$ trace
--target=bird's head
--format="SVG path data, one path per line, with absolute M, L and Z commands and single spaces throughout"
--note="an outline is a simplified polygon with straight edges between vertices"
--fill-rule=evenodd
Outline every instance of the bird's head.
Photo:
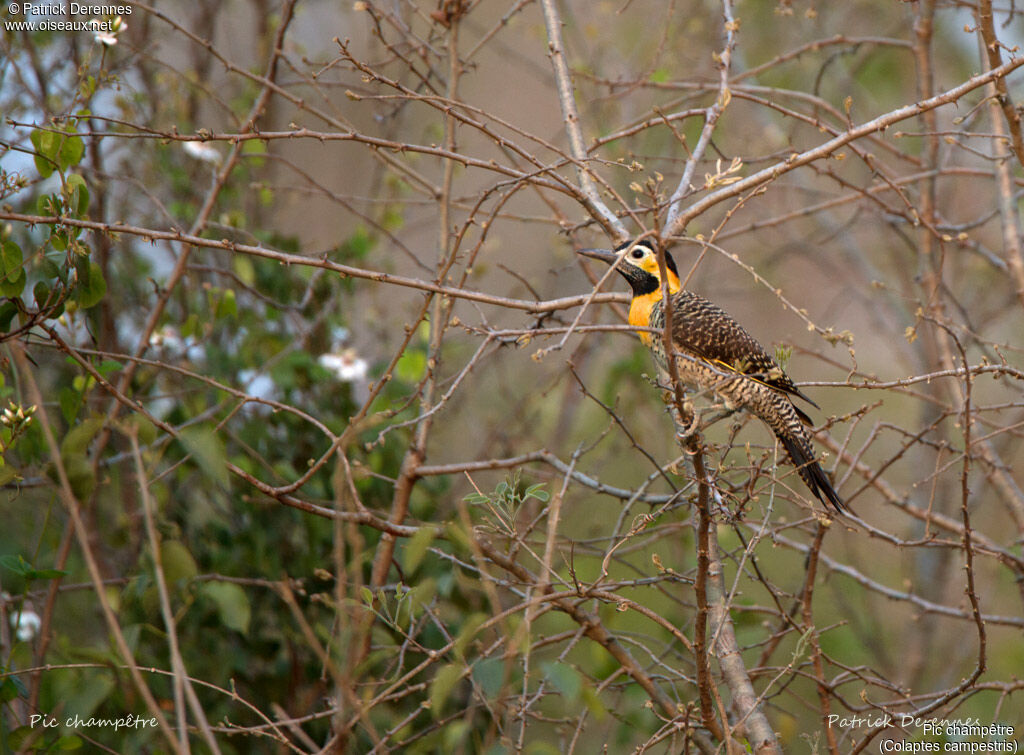
M 649 238 L 621 243 L 615 250 L 589 249 L 578 250 L 579 254 L 602 261 L 614 267 L 629 283 L 635 296 L 650 294 L 661 290 L 661 279 L 657 253 L 654 241 Z M 672 257 L 666 251 L 665 256 L 668 289 L 670 293 L 675 293 L 681 287 L 676 266 Z

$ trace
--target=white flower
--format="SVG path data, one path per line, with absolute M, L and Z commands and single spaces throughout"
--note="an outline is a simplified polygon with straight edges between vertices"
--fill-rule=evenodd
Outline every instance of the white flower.
M 186 141 L 182 143 L 184 149 L 192 158 L 215 165 L 221 164 L 221 155 L 215 148 L 203 142 L 197 141 Z
M 335 374 L 338 379 L 345 382 L 362 382 L 367 378 L 369 366 L 365 360 L 359 357 L 355 349 L 347 348 L 338 353 L 329 353 L 321 355 L 318 360 L 321 365 Z
M 16 621 L 15 629 L 18 641 L 26 642 L 32 640 L 37 633 L 41 625 L 41 620 L 38 614 L 30 608 L 26 608 L 15 617 Z
M 117 36 L 127 29 L 127 24 L 123 22 L 122 17 L 118 16 L 111 21 L 104 22 L 99 19 L 91 19 L 90 23 L 94 29 L 93 35 L 94 41 L 108 47 L 113 46 L 117 44 Z
M 255 370 L 245 370 L 239 373 L 238 378 L 247 394 L 252 397 L 267 400 L 272 400 L 276 398 L 277 392 L 276 385 L 273 380 L 269 375 L 257 373 Z
M 173 325 L 165 325 L 151 334 L 149 341 L 149 346 L 155 348 L 163 348 L 173 352 L 179 352 L 185 350 L 185 343 L 178 331 Z

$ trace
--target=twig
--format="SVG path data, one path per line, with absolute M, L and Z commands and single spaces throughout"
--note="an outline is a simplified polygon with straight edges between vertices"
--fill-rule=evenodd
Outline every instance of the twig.
M 588 294 L 541 301 L 525 300 L 496 296 L 399 275 L 370 270 L 328 261 L 322 257 L 310 257 L 227 240 L 212 240 L 174 230 L 162 231 L 120 223 L 103 223 L 62 216 L 49 216 L 29 215 L 0 210 L 0 219 L 34 225 L 38 224 L 63 225 L 116 234 L 125 233 L 138 236 L 145 240 L 163 240 L 180 242 L 191 246 L 245 254 L 277 261 L 285 265 L 294 265 L 325 269 L 345 277 L 376 281 L 471 301 L 519 310 L 532 314 L 555 312 L 589 302 L 619 302 L 622 297 L 617 294 Z
M 669 202 L 665 225 L 670 236 L 675 234 L 678 218 L 682 210 L 682 202 L 692 191 L 691 182 L 698 163 L 703 157 L 710 142 L 719 119 L 730 101 L 729 79 L 732 56 L 736 43 L 736 36 L 739 26 L 733 15 L 732 0 L 721 0 L 726 40 L 724 48 L 716 56 L 716 62 L 719 72 L 718 91 L 714 103 L 706 109 L 704 125 L 697 143 L 687 160 L 679 183 Z
M 580 127 L 580 120 L 576 105 L 570 73 L 565 57 L 561 28 L 562 22 L 554 0 L 541 0 L 548 39 L 548 50 L 555 76 L 556 85 L 566 133 L 569 141 L 570 153 L 575 161 L 576 170 L 585 205 L 595 219 L 618 241 L 626 240 L 628 234 L 623 224 L 602 200 L 586 163 L 588 157 L 586 145 Z
M 884 130 L 894 124 L 956 101 L 972 91 L 989 83 L 1000 79 L 1024 65 L 1024 57 L 1012 59 L 997 68 L 976 76 L 940 94 L 914 104 L 895 109 L 853 128 L 814 148 L 793 154 L 786 160 L 752 174 L 736 182 L 715 191 L 699 200 L 678 214 L 671 224 L 666 224 L 665 236 L 682 235 L 689 222 L 717 204 L 774 180 L 793 170 L 828 156 L 847 144 L 865 136 Z

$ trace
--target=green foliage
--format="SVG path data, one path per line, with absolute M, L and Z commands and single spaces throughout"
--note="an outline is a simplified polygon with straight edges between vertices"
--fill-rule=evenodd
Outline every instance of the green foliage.
M 184 447 L 191 458 L 207 476 L 213 482 L 220 488 L 228 487 L 229 481 L 226 452 L 221 440 L 211 429 L 203 427 L 193 427 L 182 431 L 178 437 Z
M 24 261 L 22 252 L 19 246 L 12 241 L 4 241 L 0 246 L 0 291 L 4 296 L 15 297 L 20 295 L 25 286 L 26 277 L 23 265 Z
M 99 265 L 94 262 L 89 262 L 85 267 L 85 273 L 82 277 L 76 291 L 79 305 L 84 309 L 88 309 L 97 305 L 102 299 L 106 293 L 106 283 Z
M 66 571 L 58 569 L 37 569 L 33 567 L 20 555 L 8 555 L 0 557 L 0 566 L 1 566 L 26 580 L 49 579 L 55 579 L 67 575 Z
M 437 670 L 430 685 L 429 700 L 431 713 L 435 719 L 439 719 L 443 716 L 445 705 L 454 691 L 456 686 L 462 678 L 464 667 L 460 662 L 442 666 Z
M 41 177 L 47 178 L 56 170 L 64 172 L 80 162 L 84 154 L 84 143 L 81 137 L 69 131 L 46 129 L 37 129 L 31 133 L 31 141 L 36 150 L 35 159 L 35 165 Z M 69 128 L 74 128 L 74 118 L 68 124 Z
M 550 494 L 544 490 L 546 483 L 538 483 L 525 487 L 521 487 L 521 470 L 516 469 L 508 478 L 498 483 L 491 495 L 478 492 L 467 495 L 464 500 L 472 505 L 481 509 L 484 517 L 496 530 L 505 534 L 514 534 L 516 530 L 516 521 L 521 507 L 526 501 L 533 499 L 543 504 L 550 500 Z
M 219 617 L 224 625 L 244 635 L 248 633 L 252 613 L 250 601 L 244 590 L 239 585 L 228 582 L 209 582 L 202 585 L 201 592 L 216 604 Z

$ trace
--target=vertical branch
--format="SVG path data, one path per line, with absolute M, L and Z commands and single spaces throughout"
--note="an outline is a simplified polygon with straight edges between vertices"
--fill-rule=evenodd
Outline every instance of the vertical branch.
M 715 528 L 711 512 L 711 484 L 704 461 L 703 450 L 698 434 L 692 431 L 692 424 L 678 436 L 691 457 L 698 488 L 697 510 L 698 516 L 696 595 L 697 609 L 693 641 L 701 713 L 704 725 L 732 752 L 733 740 L 730 732 L 718 725 L 712 710 L 712 695 L 721 707 L 710 672 L 709 653 L 714 652 L 737 714 L 737 725 L 744 725 L 754 752 L 763 755 L 781 752 L 774 730 L 764 713 L 745 666 L 729 613 Z M 711 627 L 711 651 L 707 641 L 709 620 Z M 721 713 L 723 725 L 729 726 L 724 709 Z
M 965 555 L 966 586 L 965 591 L 970 603 L 972 615 L 977 631 L 978 647 L 978 656 L 975 671 L 967 681 L 972 685 L 985 671 L 987 664 L 987 638 L 984 620 L 982 619 L 979 600 L 975 583 L 975 572 L 972 529 L 969 511 L 970 488 L 969 482 L 972 448 L 972 395 L 973 379 L 968 363 L 966 353 L 960 341 L 954 334 L 949 333 L 959 351 L 964 370 L 962 414 L 964 453 L 960 480 L 961 486 L 961 497 L 960 506 L 963 525 L 963 547 Z
M 936 185 L 936 174 L 930 170 L 922 178 L 920 184 L 920 207 L 919 214 L 923 223 L 918 225 L 918 234 L 920 274 L 924 283 L 925 307 L 930 313 L 937 312 L 939 291 L 941 280 L 941 265 L 935 238 L 930 229 L 935 225 Z M 913 47 L 917 68 L 917 86 L 919 99 L 924 100 L 932 97 L 934 88 L 934 77 L 931 48 L 936 0 L 924 0 L 915 17 L 914 26 L 915 38 Z M 933 109 L 920 114 L 926 135 L 925 166 L 931 170 L 937 163 L 940 144 L 938 132 L 937 115 Z
M 747 739 L 756 755 L 778 755 L 782 752 L 773 728 L 762 710 L 760 700 L 754 689 L 744 662 L 729 613 L 715 526 L 711 526 L 708 494 L 711 484 L 706 475 L 701 451 L 698 447 L 694 456 L 694 468 L 699 476 L 698 485 L 704 489 L 703 506 L 707 513 L 702 512 L 701 517 L 707 516 L 709 520 L 707 531 L 708 570 L 706 584 L 708 610 L 711 623 L 712 650 L 718 659 L 719 667 L 726 685 L 731 693 L 732 703 L 737 715 L 736 726 L 744 725 L 747 731 Z M 699 492 L 698 502 L 700 506 L 702 497 Z
M 920 287 L 920 308 L 927 317 L 944 320 L 943 282 L 945 251 L 933 230 L 937 221 L 937 169 L 939 165 L 941 146 L 937 113 L 932 110 L 920 114 L 925 142 L 922 158 L 927 172 L 919 181 L 919 221 L 916 233 L 917 273 Z M 932 49 L 936 5 L 935 0 L 925 0 L 919 4 L 914 20 L 913 50 L 916 64 L 917 93 L 920 100 L 934 95 L 934 58 Z M 944 550 L 918 555 L 914 564 L 923 591 L 930 599 L 941 600 L 951 564 L 950 551 Z M 904 663 L 905 679 L 917 681 L 926 670 L 928 661 L 944 639 L 935 631 L 935 617 L 925 616 L 921 620 L 926 629 L 922 634 L 922 641 L 912 648 Z M 941 333 L 930 328 L 921 340 L 922 348 L 919 358 L 924 360 L 926 369 L 933 369 L 937 365 L 951 366 L 948 339 Z M 948 384 L 933 384 L 927 389 L 937 401 L 952 400 L 952 392 L 947 392 Z M 946 490 L 939 490 L 934 506 L 941 511 L 948 508 L 950 501 Z M 922 405 L 921 421 L 925 422 L 931 409 Z
M 680 219 L 683 201 L 692 191 L 690 185 L 698 163 L 702 158 L 711 141 L 717 122 L 730 101 L 729 77 L 731 68 L 731 58 L 736 42 L 736 36 L 739 26 L 733 15 L 732 0 L 722 0 L 722 7 L 726 40 L 724 47 L 715 57 L 719 72 L 718 92 L 714 103 L 705 110 L 705 121 L 698 142 L 687 160 L 679 183 L 670 199 L 668 212 L 665 222 L 666 236 L 679 235 L 685 231 L 685 222 Z
M 1022 138 L 1021 115 L 1013 102 L 1004 79 L 998 79 L 993 84 L 995 91 L 993 104 L 1001 110 L 1011 134 L 1013 149 L 1019 163 L 1024 164 L 1024 138 Z M 1001 44 L 996 35 L 994 25 L 993 8 L 991 0 L 979 0 L 976 12 L 980 31 L 989 68 L 996 68 L 1002 65 Z
M 555 0 L 541 0 L 547 33 L 549 54 L 554 72 L 557 90 L 571 155 L 574 161 L 580 186 L 585 198 L 585 203 L 592 216 L 601 224 L 610 235 L 620 240 L 628 236 L 623 224 L 601 199 L 596 185 L 586 165 L 588 157 L 586 146 L 580 127 L 580 120 L 575 101 L 570 72 L 565 57 L 561 28 L 562 22 L 555 4 Z
M 825 678 L 818 632 L 813 622 L 813 612 L 812 603 L 818 558 L 828 525 L 819 520 L 814 539 L 806 558 L 807 568 L 802 603 L 803 630 L 809 634 L 812 661 L 817 682 L 816 686 L 821 708 L 821 715 L 829 751 L 833 755 L 839 755 L 838 745 L 833 727 L 829 724 L 829 716 L 831 712 L 831 702 Z
M 1003 246 L 1008 268 L 1014 282 L 1019 303 L 1024 307 L 1024 253 L 1021 242 L 1021 231 L 1016 198 L 1014 194 L 1014 178 L 1010 163 L 1011 151 L 1007 145 L 1008 138 L 1006 133 L 1007 125 L 1012 135 L 1014 149 L 1019 163 L 1024 152 L 1021 148 L 1020 115 L 1009 99 L 1005 80 L 998 79 L 985 87 L 989 96 L 988 105 L 993 133 L 992 146 L 998 207 L 1002 228 Z M 982 56 L 989 68 L 1002 64 L 998 40 L 995 36 L 991 0 L 982 0 L 977 11 L 980 34 L 979 42 L 983 49 Z
M 697 571 L 695 579 L 695 590 L 697 609 L 695 619 L 693 640 L 699 701 L 703 725 L 720 741 L 727 741 L 725 734 L 715 718 L 712 706 L 712 681 L 707 643 L 707 624 L 709 612 L 708 599 L 708 580 L 711 570 L 711 558 L 710 531 L 712 527 L 709 490 L 703 462 L 703 451 L 695 435 L 691 435 L 688 443 L 698 484 L 698 503 Z

